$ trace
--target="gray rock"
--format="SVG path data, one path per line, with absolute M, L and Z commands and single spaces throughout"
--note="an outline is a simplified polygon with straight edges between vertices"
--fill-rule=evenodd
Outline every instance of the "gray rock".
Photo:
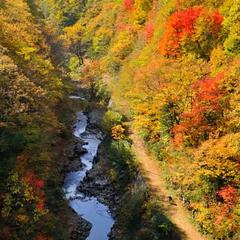
M 71 233 L 71 240 L 85 240 L 88 236 L 90 232 L 92 225 L 88 222 L 81 218 L 80 219 L 77 224 L 76 226 Z
M 74 158 L 75 156 L 79 156 L 83 154 L 87 153 L 87 149 L 82 146 L 82 143 L 78 143 L 80 144 L 75 145 L 73 150 L 73 154 Z

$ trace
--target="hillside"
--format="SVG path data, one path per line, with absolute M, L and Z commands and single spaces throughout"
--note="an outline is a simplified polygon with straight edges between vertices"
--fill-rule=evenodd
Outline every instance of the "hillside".
M 150 157 L 159 162 L 159 173 L 165 185 L 191 217 L 195 228 L 208 239 L 240 239 L 240 93 L 240 0 L 234 0 L 100 0 L 81 1 L 71 0 L 64 1 L 58 0 L 0 0 L 0 190 L 0 207 L 1 211 L 0 232 L 4 239 L 33 239 L 37 240 L 64 239 L 65 233 L 60 216 L 57 212 L 64 204 L 62 193 L 60 189 L 60 178 L 55 170 L 57 165 L 55 148 L 67 133 L 66 112 L 71 108 L 66 97 L 71 90 L 70 83 L 72 79 L 88 90 L 89 96 L 101 105 L 106 106 L 110 97 L 109 111 L 104 116 L 106 132 L 111 137 L 112 145 L 119 154 L 124 150 L 129 154 L 131 142 L 129 135 L 131 131 L 142 139 Z M 128 239 L 157 239 L 163 234 L 165 225 L 160 222 L 151 234 L 145 229 L 155 224 L 152 215 L 147 213 L 141 215 L 140 225 L 129 231 Z M 136 168 L 131 168 L 133 163 L 129 159 L 122 163 L 112 163 L 113 172 L 107 173 L 116 181 L 128 178 Z M 121 167 L 125 168 L 123 178 L 114 176 L 121 173 Z M 168 230 L 165 239 L 171 239 Z M 132 146 L 133 156 L 138 154 Z M 146 226 L 139 226 L 146 221 Z M 130 187 L 126 192 L 131 193 Z
M 45 27 L 33 13 L 33 9 L 29 7 L 26 1 L 20 0 L 15 1 L 1 0 L 0 5 L 0 126 L 0 205 L 1 212 L 0 223 L 0 239 L 48 239 L 46 234 L 52 233 L 59 223 L 57 218 L 53 212 L 54 208 L 59 208 L 63 203 L 58 186 L 58 174 L 56 170 L 55 153 L 52 149 L 60 139 L 60 135 L 64 132 L 64 125 L 58 112 L 58 105 L 63 101 L 66 90 L 64 85 L 64 74 L 54 60 L 45 32 Z M 62 231 L 58 229 L 60 236 Z
M 88 59 L 87 65 L 93 75 L 109 85 L 112 92 L 113 108 L 118 111 L 123 112 L 134 119 L 134 126 L 142 137 L 150 151 L 163 165 L 166 179 L 168 183 L 185 202 L 201 232 L 209 235 L 216 239 L 239 239 L 239 122 L 240 118 L 239 109 L 239 48 L 240 44 L 239 39 L 239 1 L 174 1 L 126 0 L 124 1 L 94 1 L 89 4 L 83 18 L 74 26 L 80 26 L 81 43 L 87 47 L 85 55 Z M 83 81 L 91 80 L 85 78 L 83 70 Z

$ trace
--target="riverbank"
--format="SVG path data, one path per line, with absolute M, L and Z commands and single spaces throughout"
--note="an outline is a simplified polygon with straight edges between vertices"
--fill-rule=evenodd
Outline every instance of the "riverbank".
M 63 198 L 62 187 L 64 183 L 64 179 L 66 175 L 69 171 L 73 171 L 81 167 L 81 163 L 77 160 L 79 159 L 75 154 L 75 148 L 77 144 L 76 140 L 72 134 L 74 124 L 76 120 L 76 112 L 80 110 L 84 110 L 86 108 L 87 104 L 79 101 L 79 102 L 73 100 L 66 96 L 65 102 L 59 107 L 58 111 L 61 118 L 64 123 L 64 132 L 54 146 L 53 149 L 55 161 L 53 168 L 55 169 L 54 184 L 52 191 L 58 192 L 58 194 L 51 194 L 51 200 L 54 204 L 51 208 L 55 207 L 55 213 L 58 224 L 59 225 L 55 226 L 56 231 L 61 228 L 62 235 L 57 238 L 64 240 L 69 239 L 73 240 L 86 239 L 91 227 L 85 220 L 81 218 L 68 206 L 67 201 Z M 70 88 L 74 89 L 73 95 L 76 92 L 89 99 L 88 92 L 75 85 L 75 83 L 71 83 L 72 87 Z M 60 204 L 56 205 L 56 202 L 61 202 Z
M 111 135 L 104 125 L 108 125 L 114 128 L 116 123 L 106 123 L 106 115 L 120 116 L 116 113 L 107 111 L 107 114 L 105 108 L 91 102 L 73 109 L 75 113 L 81 110 L 79 115 L 73 114 L 69 126 L 71 134 L 65 147 L 62 153 L 61 170 L 64 179 L 70 173 L 84 170 L 84 165 L 79 159 L 88 153 L 86 141 L 75 137 L 86 131 L 91 134 L 98 134 L 101 128 L 104 132 L 105 138 L 100 144 L 93 161 L 93 166 L 88 169 L 86 173 L 74 186 L 77 195 L 73 197 L 71 190 L 69 196 L 65 197 L 69 200 L 70 205 L 75 211 L 66 206 L 65 215 L 64 217 L 68 232 L 68 237 L 65 239 L 78 240 L 86 240 L 93 226 L 87 221 L 75 213 L 85 206 L 86 202 L 82 205 L 78 203 L 84 199 L 91 202 L 91 206 L 102 205 L 108 207 L 115 222 L 107 239 L 114 240 L 126 239 L 127 240 L 149 240 L 154 238 L 173 239 L 180 239 L 179 234 L 174 225 L 162 214 L 161 205 L 151 192 L 145 180 L 141 175 L 132 150 L 132 144 L 129 138 L 129 130 L 125 131 L 123 140 L 119 140 L 113 139 Z M 81 120 L 86 121 L 86 126 L 81 126 L 81 132 L 74 123 Z M 97 217 L 102 214 L 102 209 L 96 208 L 97 212 Z M 72 97 L 73 102 L 77 101 L 82 102 L 81 98 Z M 108 209 L 104 207 L 103 211 L 108 212 Z M 88 209 L 83 214 L 88 214 Z M 119 122 L 124 126 L 125 122 Z M 93 237 L 93 240 L 100 240 Z M 62 180 L 62 185 L 66 184 Z M 122 121 L 125 117 L 121 117 Z
M 104 108 L 99 106 L 96 102 L 92 101 L 87 91 L 81 89 L 75 86 L 76 89 L 70 97 L 68 106 L 70 107 L 69 115 L 66 120 L 68 129 L 66 132 L 64 137 L 58 143 L 55 150 L 57 153 L 56 159 L 59 161 L 59 165 L 57 166 L 62 185 L 66 185 L 66 178 L 73 173 L 78 173 L 83 170 L 86 165 L 90 168 L 86 161 L 88 160 L 90 155 L 95 159 L 95 155 L 92 151 L 97 151 L 97 145 L 95 145 L 95 141 L 97 141 L 100 129 L 99 123 L 100 123 L 104 113 Z M 73 210 L 67 206 L 62 206 L 61 213 L 59 214 L 63 225 L 67 226 L 67 236 L 63 239 L 82 240 L 87 238 L 93 226 L 78 214 Z M 80 198 L 84 196 L 76 196 L 74 202 L 70 192 L 70 196 L 66 195 L 69 204 L 74 208 L 73 204 L 79 201 L 78 197 Z M 81 183 L 83 187 L 87 181 L 83 175 L 83 179 L 77 180 L 76 187 Z M 92 143 L 88 143 L 88 137 L 92 135 L 94 138 Z M 96 197 L 96 201 L 98 201 L 98 197 L 94 194 L 90 197 Z M 83 132 L 83 136 L 83 140 L 79 137 Z M 90 195 L 84 194 L 86 198 Z M 82 159 L 85 155 L 87 159 Z M 77 195 L 79 195 L 80 191 L 77 191 Z M 81 126 L 82 124 L 86 124 L 86 126 Z M 88 174 L 88 168 L 85 173 Z M 96 135 L 96 140 L 95 140 L 95 133 Z M 95 201 L 89 201 L 92 203 Z M 92 147 L 91 144 L 94 144 Z M 95 164 L 94 160 L 93 164 Z
M 87 197 L 95 197 L 100 203 L 108 206 L 115 223 L 109 235 L 109 239 L 114 240 L 121 239 L 128 234 L 123 223 L 125 218 L 125 212 L 129 210 L 125 208 L 126 202 L 126 197 L 128 194 L 128 187 L 135 188 L 134 192 L 138 193 L 138 188 L 147 188 L 146 186 L 140 187 L 144 185 L 143 179 L 136 172 L 136 179 L 133 181 L 127 182 L 123 184 L 121 181 L 113 181 L 111 174 L 112 174 L 112 164 L 113 164 L 109 158 L 109 148 L 110 150 L 109 139 L 105 139 L 100 145 L 96 156 L 93 163 L 93 168 L 87 173 L 82 182 L 78 187 L 76 191 L 83 193 Z M 86 153 L 86 149 L 84 146 L 84 141 L 77 139 L 72 135 L 72 131 L 77 131 L 74 128 L 74 123 L 76 120 L 76 114 L 72 114 L 70 122 L 71 135 L 67 136 L 69 141 L 65 142 L 65 147 L 61 146 L 58 147 L 62 149 L 61 154 L 61 164 L 62 180 L 66 177 L 69 172 L 75 172 L 80 170 L 84 167 L 79 158 Z M 75 240 L 85 240 L 89 234 L 92 226 L 67 206 L 67 210 L 63 211 L 65 214 L 65 221 L 68 231 L 68 239 Z M 103 124 L 102 120 L 106 109 L 99 107 L 97 104 L 91 103 L 83 108 L 73 108 L 75 112 L 81 110 L 84 112 L 87 117 L 88 125 L 87 130 L 91 129 L 92 133 L 98 131 L 97 129 L 103 129 Z M 131 228 L 131 221 L 128 222 L 129 226 L 126 228 Z M 126 174 L 127 176 L 129 174 L 127 169 Z M 119 154 L 123 154 L 120 151 Z

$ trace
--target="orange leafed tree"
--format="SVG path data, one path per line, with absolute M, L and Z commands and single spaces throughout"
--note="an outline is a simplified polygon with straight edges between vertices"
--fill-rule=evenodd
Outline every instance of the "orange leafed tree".
M 194 84 L 192 88 L 197 93 L 193 100 L 190 112 L 185 112 L 181 114 L 181 120 L 180 124 L 174 126 L 172 131 L 174 134 L 174 140 L 177 145 L 183 143 L 185 137 L 187 138 L 190 144 L 195 146 L 199 144 L 203 140 L 208 137 L 209 133 L 215 129 L 217 121 L 221 114 L 222 109 L 219 101 L 223 95 L 218 86 L 224 75 L 222 73 L 214 77 L 207 77 L 201 80 Z
M 178 56 L 181 52 L 181 48 L 189 48 L 189 46 L 182 46 L 187 45 L 195 43 L 196 47 L 194 46 L 190 46 L 191 49 L 198 48 L 202 45 L 200 41 L 197 36 L 203 33 L 207 35 L 211 36 L 211 40 L 218 33 L 222 23 L 223 18 L 218 11 L 209 12 L 201 6 L 195 6 L 195 7 L 180 11 L 175 12 L 174 14 L 169 17 L 166 26 L 166 30 L 164 35 L 160 42 L 159 50 L 162 55 L 174 57 Z M 207 24 L 208 28 L 205 27 Z M 193 40 L 193 35 L 195 37 Z M 198 33 L 200 30 L 200 34 Z
M 123 3 L 125 9 L 130 11 L 131 10 L 133 9 L 133 4 L 134 6 L 133 0 L 124 0 Z
M 218 196 L 222 198 L 226 204 L 232 205 L 236 200 L 237 196 L 237 192 L 235 188 L 231 186 L 227 186 L 223 187 L 219 190 L 217 194 L 218 194 Z
M 177 56 L 179 53 L 180 43 L 183 36 L 190 36 L 193 34 L 194 24 L 200 15 L 204 8 L 200 7 L 194 7 L 196 8 L 192 8 L 182 11 L 175 12 L 174 14 L 169 17 L 166 27 L 166 31 L 160 43 L 160 51 L 162 55 Z

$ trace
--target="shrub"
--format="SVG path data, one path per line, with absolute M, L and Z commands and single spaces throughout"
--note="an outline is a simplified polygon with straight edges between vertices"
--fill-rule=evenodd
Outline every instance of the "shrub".
M 137 165 L 131 150 L 131 145 L 128 141 L 122 140 L 118 141 L 112 141 L 110 147 L 108 154 L 109 154 L 109 158 L 114 169 L 116 170 L 117 174 L 117 180 L 119 185 L 121 186 L 125 186 L 132 181 L 136 173 L 136 169 Z
M 105 114 L 103 120 L 104 127 L 107 133 L 111 133 L 112 128 L 117 125 L 121 124 L 123 119 L 123 116 L 117 112 L 112 110 L 108 110 Z

